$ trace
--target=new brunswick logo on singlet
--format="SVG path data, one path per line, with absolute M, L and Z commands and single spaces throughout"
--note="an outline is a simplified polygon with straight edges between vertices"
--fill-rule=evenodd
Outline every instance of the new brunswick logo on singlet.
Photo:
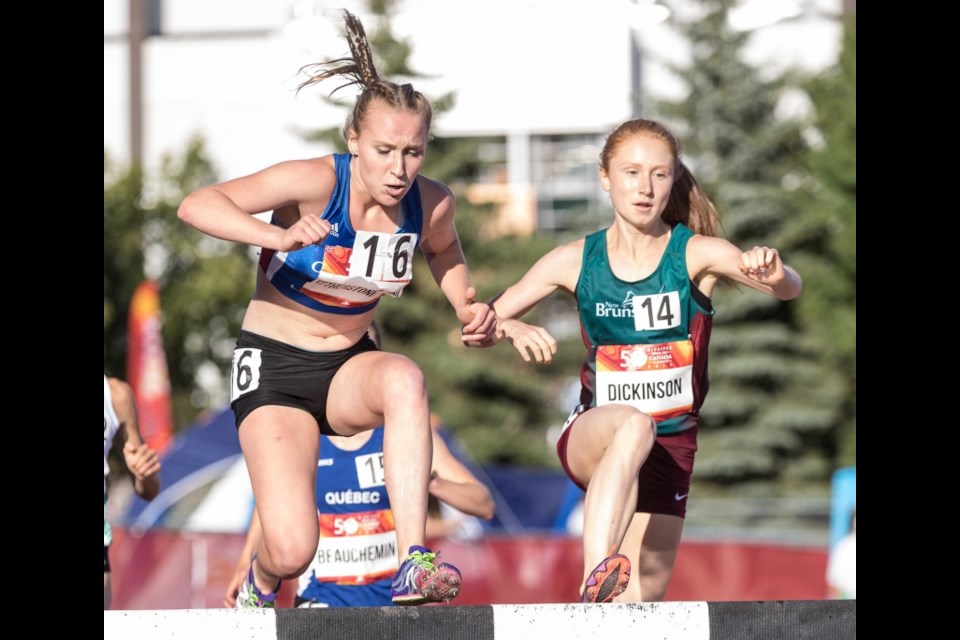
M 688 412 L 693 406 L 692 372 L 693 366 L 693 345 L 689 339 L 673 342 L 631 345 L 605 345 L 597 348 L 596 361 L 596 381 L 597 405 L 626 404 L 636 407 L 659 422 Z

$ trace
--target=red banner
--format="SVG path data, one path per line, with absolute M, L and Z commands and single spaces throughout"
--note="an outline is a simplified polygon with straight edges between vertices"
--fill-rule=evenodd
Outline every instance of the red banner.
M 114 609 L 159 609 L 220 607 L 245 541 L 242 534 L 180 533 L 173 531 L 151 531 L 139 537 L 115 526 L 110 554 Z M 682 541 L 666 601 L 718 601 L 817 600 L 826 597 L 827 547 L 805 547 L 734 541 Z M 582 577 L 582 543 L 580 538 L 530 535 L 510 538 L 493 535 L 471 542 L 437 541 L 435 547 L 443 550 L 442 558 L 457 566 L 464 574 L 464 585 L 455 605 L 494 604 L 576 603 Z M 280 595 L 277 606 L 292 607 L 296 581 L 287 581 Z
M 127 380 L 134 391 L 139 420 L 140 431 L 146 443 L 161 455 L 169 445 L 173 434 L 169 375 L 162 337 L 158 288 L 154 282 L 147 280 L 138 285 L 131 300 L 128 321 Z

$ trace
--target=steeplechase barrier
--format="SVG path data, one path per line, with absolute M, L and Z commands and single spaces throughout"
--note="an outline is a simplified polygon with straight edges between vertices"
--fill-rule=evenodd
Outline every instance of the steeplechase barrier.
M 357 608 L 249 610 L 205 609 L 104 611 L 104 640 L 217 640 L 221 639 L 266 640 L 441 640 L 580 640 L 585 638 L 663 640 L 856 640 L 856 600 L 805 600 L 797 601 L 725 602 L 674 602 L 631 604 L 541 604 Z

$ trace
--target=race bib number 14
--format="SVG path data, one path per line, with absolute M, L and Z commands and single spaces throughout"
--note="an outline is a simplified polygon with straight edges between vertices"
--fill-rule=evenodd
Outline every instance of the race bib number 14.
M 633 297 L 633 314 L 636 331 L 663 330 L 679 326 L 682 320 L 679 296 L 679 292 L 675 291 L 649 295 L 637 295 Z

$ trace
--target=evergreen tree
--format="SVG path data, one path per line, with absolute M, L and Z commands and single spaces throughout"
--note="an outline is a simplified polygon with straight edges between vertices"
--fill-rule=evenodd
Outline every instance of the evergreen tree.
M 839 436 L 838 466 L 855 465 L 856 461 L 856 15 L 852 14 L 845 20 L 843 48 L 838 66 L 810 81 L 807 88 L 815 107 L 815 126 L 823 138 L 823 146 L 810 156 L 809 164 L 813 185 L 810 202 L 814 213 L 830 232 L 824 244 L 824 259 L 810 265 L 807 272 L 808 292 L 801 299 L 801 309 L 808 324 L 825 338 L 831 356 L 847 380 L 849 391 L 844 407 L 844 414 Z
M 223 404 L 234 343 L 253 284 L 252 258 L 246 246 L 210 239 L 180 222 L 175 212 L 184 195 L 216 179 L 200 141 L 193 141 L 181 158 L 165 158 L 160 175 L 148 183 L 138 168 L 118 166 L 104 156 L 104 372 L 125 378 L 127 325 L 130 299 L 136 286 L 148 275 L 158 283 L 161 293 L 162 334 L 170 373 L 175 423 L 179 428 L 191 422 L 199 409 L 218 408 Z M 215 381 L 213 398 L 207 397 L 206 387 L 199 378 L 206 372 Z
M 735 484 L 738 494 L 771 495 L 805 492 L 824 493 L 832 468 L 834 437 L 847 389 L 831 364 L 818 334 L 804 330 L 796 303 L 783 303 L 743 287 L 719 287 L 713 298 L 717 311 L 711 347 L 711 389 L 704 408 L 695 481 L 704 495 Z M 818 259 L 827 233 L 823 223 L 787 185 L 804 181 L 797 167 L 805 150 L 800 122 L 779 119 L 775 110 L 786 86 L 785 78 L 766 80 L 740 56 L 749 34 L 731 30 L 726 15 L 734 0 L 704 0 L 705 15 L 680 27 L 692 45 L 692 61 L 689 68 L 675 69 L 690 90 L 684 101 L 659 105 L 686 143 L 686 161 L 718 207 L 726 237 L 742 249 L 761 244 L 778 248 L 785 260 L 801 272 Z

